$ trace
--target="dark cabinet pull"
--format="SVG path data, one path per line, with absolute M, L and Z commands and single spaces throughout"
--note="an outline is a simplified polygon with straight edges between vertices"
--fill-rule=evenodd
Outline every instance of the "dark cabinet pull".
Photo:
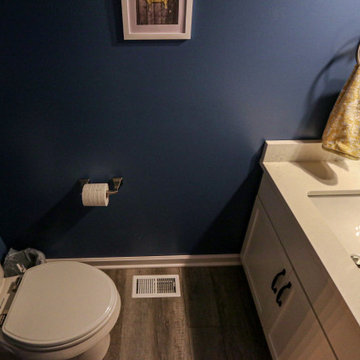
M 286 273 L 285 267 L 283 270 L 276 274 L 271 284 L 271 288 L 274 293 L 275 295 L 277 291 L 277 288 L 275 286 L 277 281 L 280 276 L 284 276 Z
M 280 299 L 283 293 L 286 289 L 290 289 L 292 285 L 291 282 L 289 282 L 281 288 L 278 293 L 276 297 L 276 301 L 279 307 L 281 307 L 282 303 L 281 299 Z

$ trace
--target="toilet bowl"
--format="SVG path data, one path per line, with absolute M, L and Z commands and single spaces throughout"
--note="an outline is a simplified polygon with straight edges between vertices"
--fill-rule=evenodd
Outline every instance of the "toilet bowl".
M 115 324 L 119 315 L 121 304 L 120 296 L 113 281 L 103 272 L 96 268 L 82 263 L 70 261 L 57 261 L 44 264 L 28 269 L 22 277 L 16 277 L 4 278 L 0 267 L 0 311 L 3 322 L 0 331 L 0 347 L 13 354 L 17 358 L 27 360 L 102 360 L 107 352 L 110 341 L 109 333 Z

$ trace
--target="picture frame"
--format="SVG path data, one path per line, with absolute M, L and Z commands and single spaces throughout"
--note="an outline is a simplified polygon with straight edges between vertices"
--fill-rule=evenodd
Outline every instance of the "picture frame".
M 124 40 L 170 40 L 174 39 L 183 40 L 191 39 L 192 10 L 193 6 L 193 0 L 121 0 L 122 12 Z

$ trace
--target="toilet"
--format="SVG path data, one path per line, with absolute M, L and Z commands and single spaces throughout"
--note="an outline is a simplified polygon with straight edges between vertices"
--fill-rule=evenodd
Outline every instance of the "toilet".
M 113 281 L 101 270 L 83 263 L 72 261 L 53 261 L 28 269 L 23 276 L 4 278 L 3 271 L 0 265 L 0 304 L 1 324 L 0 333 L 0 348 L 13 354 L 14 358 L 30 360 L 102 360 L 107 352 L 110 342 L 110 337 L 109 333 L 115 324 L 120 312 L 121 302 L 119 294 Z

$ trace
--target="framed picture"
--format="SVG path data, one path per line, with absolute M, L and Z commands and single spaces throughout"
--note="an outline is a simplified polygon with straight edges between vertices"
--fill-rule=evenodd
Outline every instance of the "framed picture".
M 191 39 L 191 33 L 192 9 L 193 0 L 122 0 L 122 11 L 124 38 L 126 40 L 143 40 L 166 39 Z

